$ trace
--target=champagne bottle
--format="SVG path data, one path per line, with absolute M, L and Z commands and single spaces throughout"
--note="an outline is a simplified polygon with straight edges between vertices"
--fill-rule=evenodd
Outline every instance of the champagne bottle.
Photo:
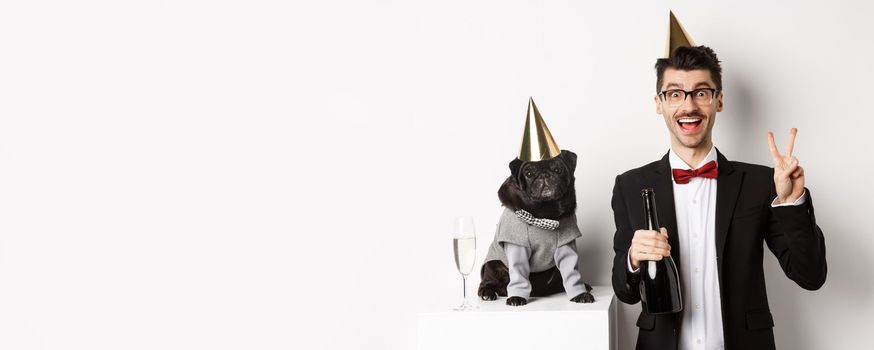
M 683 310 L 683 305 L 678 271 L 675 263 L 670 255 L 658 261 L 642 261 L 640 268 L 641 277 L 640 282 L 640 294 L 644 311 L 649 314 L 661 314 L 676 313 Z M 642 197 L 645 214 L 647 229 L 658 231 L 660 227 L 656 208 L 654 191 L 650 188 L 642 189 Z

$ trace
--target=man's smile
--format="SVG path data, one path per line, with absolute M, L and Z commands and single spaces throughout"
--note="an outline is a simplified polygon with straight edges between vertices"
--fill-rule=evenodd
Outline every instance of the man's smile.
M 680 131 L 684 134 L 692 134 L 696 133 L 701 129 L 701 125 L 703 121 L 703 118 L 698 116 L 684 116 L 686 117 L 677 118 L 676 123 L 678 124 Z

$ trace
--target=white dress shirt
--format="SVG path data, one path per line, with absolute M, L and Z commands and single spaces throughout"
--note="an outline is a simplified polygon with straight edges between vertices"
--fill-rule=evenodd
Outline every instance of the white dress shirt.
M 673 184 L 680 258 L 684 266 L 680 269 L 683 298 L 685 302 L 680 333 L 680 350 L 724 350 L 722 315 L 716 256 L 715 227 L 717 180 L 699 177 L 694 177 L 686 184 Z M 672 150 L 669 156 L 671 169 L 696 169 L 711 161 L 717 161 L 714 146 L 702 162 L 693 168 L 688 165 Z
M 699 177 L 694 177 L 686 184 L 673 183 L 673 189 L 677 226 L 681 266 L 680 277 L 684 307 L 680 332 L 680 350 L 724 350 L 724 339 L 720 293 L 717 266 L 715 227 L 717 187 L 717 180 Z M 712 147 L 707 156 L 693 168 L 687 164 L 671 149 L 669 156 L 671 169 L 696 169 L 711 161 L 717 161 L 716 148 Z M 771 206 L 800 205 L 805 202 L 806 192 L 793 203 L 775 204 L 776 197 Z M 636 274 L 640 270 L 632 270 L 629 257 L 628 268 Z

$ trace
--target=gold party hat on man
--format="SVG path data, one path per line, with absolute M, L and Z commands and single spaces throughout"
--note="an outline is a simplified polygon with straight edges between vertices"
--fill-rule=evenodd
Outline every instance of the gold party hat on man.
M 556 157 L 561 152 L 541 116 L 539 111 L 534 103 L 533 98 L 529 98 L 529 102 L 522 142 L 521 149 L 518 159 L 525 161 L 540 161 L 550 159 Z
M 679 47 L 692 47 L 696 46 L 691 37 L 674 15 L 671 10 L 669 13 L 669 22 L 668 35 L 666 45 L 666 49 L 664 58 L 670 58 L 674 50 Z

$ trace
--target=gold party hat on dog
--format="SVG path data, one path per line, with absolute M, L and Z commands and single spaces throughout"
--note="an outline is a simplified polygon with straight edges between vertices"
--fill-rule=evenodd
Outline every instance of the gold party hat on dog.
M 692 47 L 697 46 L 682 25 L 675 16 L 671 10 L 669 13 L 669 22 L 668 35 L 666 45 L 666 49 L 664 58 L 670 58 L 674 50 L 679 47 Z
M 558 156 L 561 151 L 552 136 L 546 124 L 543 120 L 532 98 L 529 98 L 529 102 L 522 142 L 521 149 L 518 159 L 525 161 L 540 161 L 550 159 Z

